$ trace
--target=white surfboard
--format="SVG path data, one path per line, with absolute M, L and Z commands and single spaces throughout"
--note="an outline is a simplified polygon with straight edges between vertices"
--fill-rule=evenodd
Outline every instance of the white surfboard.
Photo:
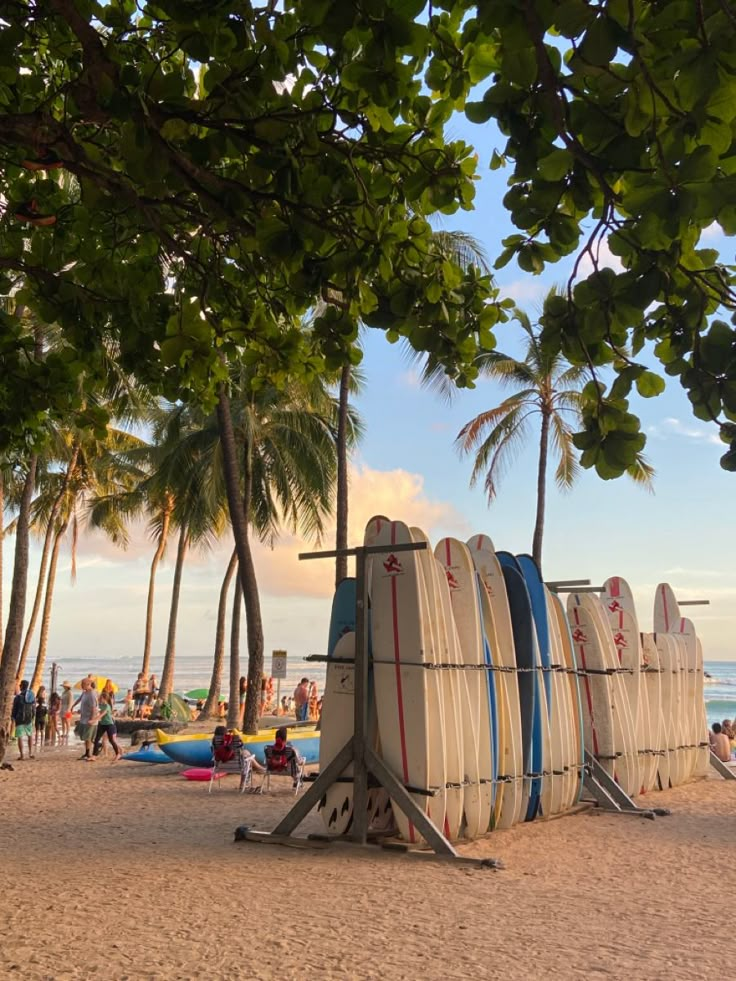
M 441 726 L 444 744 L 446 788 L 444 833 L 451 840 L 456 840 L 460 835 L 464 814 L 465 794 L 463 788 L 465 770 L 463 734 L 459 716 L 458 680 L 455 671 L 437 670 L 437 688 L 441 701 Z M 428 619 L 427 629 L 431 632 L 432 640 L 431 660 L 436 664 L 458 663 L 456 644 L 448 632 L 442 607 L 441 592 L 443 587 L 427 536 L 421 529 L 413 527 L 410 531 L 415 542 L 424 542 L 428 548 L 417 552 L 426 594 L 425 615 Z
M 500 776 L 505 778 L 500 812 L 496 816 L 495 827 L 507 828 L 524 819 L 528 806 L 528 785 L 524 778 L 523 750 L 518 682 L 512 625 L 503 573 L 490 537 L 478 534 L 470 538 L 467 544 L 489 601 L 492 617 L 492 626 L 487 623 L 487 629 L 492 630 L 495 637 L 495 642 L 489 637 L 494 654 L 506 670 L 498 673 L 506 694 L 505 703 L 508 708 L 508 733 L 498 767 Z
M 582 601 L 584 594 L 569 594 L 567 602 L 568 614 L 580 678 L 583 713 L 583 727 L 585 748 L 611 777 L 615 776 L 617 757 L 617 749 L 614 736 L 613 710 L 613 697 L 607 659 L 598 636 L 595 622 L 587 605 Z
M 401 522 L 393 521 L 378 530 L 373 544 L 387 545 L 387 553 L 374 557 L 371 573 L 372 614 L 371 619 L 374 683 L 378 726 L 383 760 L 400 782 L 409 789 L 418 807 L 429 815 L 440 831 L 444 826 L 446 776 L 444 754 L 444 737 L 437 711 L 440 700 L 437 672 L 422 667 L 431 661 L 431 637 L 426 637 L 421 577 L 416 551 L 393 552 L 389 546 L 413 542 L 409 528 Z M 421 839 L 418 831 L 398 807 L 393 806 L 394 816 L 400 835 L 413 844 Z
M 561 647 L 564 680 L 568 689 L 571 749 L 570 778 L 570 807 L 578 802 L 582 785 L 581 776 L 584 765 L 584 753 L 582 723 L 581 684 L 577 673 L 578 668 L 568 619 L 563 605 L 558 595 L 551 593 L 552 607 L 557 625 L 557 637 Z
M 319 756 L 320 770 L 324 770 L 353 735 L 354 729 L 354 690 L 355 664 L 328 662 L 327 667 L 321 721 Z M 328 834 L 338 835 L 345 834 L 350 827 L 353 817 L 353 784 L 346 781 L 333 783 L 325 793 L 318 807 Z M 355 632 L 348 632 L 339 639 L 333 653 L 334 658 L 355 658 Z M 343 772 L 342 777 L 351 779 L 353 774 L 352 762 Z
M 554 610 L 554 599 L 550 591 L 545 588 L 547 611 L 547 624 L 550 641 L 550 654 L 552 702 L 552 712 L 551 717 L 554 729 L 551 733 L 552 743 L 553 791 L 552 813 L 561 813 L 571 806 L 574 792 L 575 776 L 571 765 L 573 753 L 572 738 L 572 709 L 560 634 L 558 622 Z
M 471 670 L 456 672 L 461 698 L 467 707 L 461 716 L 466 747 L 466 826 L 465 835 L 472 840 L 490 829 L 493 801 L 493 756 L 488 679 L 485 671 Z M 483 636 L 475 569 L 467 547 L 457 539 L 447 538 L 438 542 L 435 548 L 435 558 L 444 572 L 449 608 L 445 602 L 445 618 L 454 622 L 457 632 L 459 663 L 472 666 L 484 665 Z
M 663 696 L 666 688 L 662 680 L 663 670 L 654 633 L 642 632 L 640 636 L 642 645 L 643 679 L 647 687 L 651 719 L 653 724 L 654 746 L 656 754 L 657 776 L 654 789 L 667 789 L 670 784 L 669 727 L 664 710 Z

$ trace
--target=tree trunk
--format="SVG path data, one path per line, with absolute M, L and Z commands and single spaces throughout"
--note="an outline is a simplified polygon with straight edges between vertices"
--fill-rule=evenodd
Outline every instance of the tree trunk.
M 223 467 L 230 515 L 239 563 L 239 575 L 242 585 L 247 621 L 248 665 L 248 681 L 243 729 L 245 733 L 257 734 L 260 711 L 260 689 L 263 666 L 264 643 L 262 621 L 257 582 L 248 533 L 252 474 L 250 468 L 250 451 L 246 454 L 248 461 L 244 478 L 244 491 L 241 499 L 237 449 L 233 430 L 229 399 L 224 382 L 218 385 L 217 415 L 223 459 Z
M 20 652 L 25 612 L 29 555 L 30 508 L 35 486 L 37 463 L 37 455 L 32 453 L 19 507 L 16 531 L 14 565 L 9 610 L 0 665 L 0 763 L 4 757 L 10 733 L 10 715 L 15 688 L 16 671 Z
M 35 692 L 41 683 L 46 658 L 56 573 L 60 546 L 68 526 L 68 520 L 64 520 L 57 530 L 54 538 L 48 570 L 39 644 L 36 662 L 31 682 L 31 689 Z
M 237 553 L 234 549 L 221 586 L 217 620 L 213 666 L 208 695 L 199 717 L 200 721 L 216 717 L 222 685 L 222 675 L 224 664 L 227 599 L 231 583 L 237 568 Z
M 546 476 L 550 420 L 548 413 L 542 412 L 542 425 L 540 441 L 537 487 L 537 506 L 533 540 L 532 555 L 541 572 L 542 565 L 541 561 L 545 513 L 546 485 Z
M 183 525 L 180 531 L 172 592 L 165 656 L 159 690 L 160 697 L 167 697 L 173 689 L 176 648 L 176 636 L 178 612 L 183 568 L 189 544 L 189 532 L 187 526 Z
M 240 577 L 236 581 L 233 600 L 231 624 L 230 655 L 229 684 L 229 692 L 227 722 L 228 728 L 240 728 L 241 724 L 240 713 L 240 636 L 241 611 L 243 600 L 243 595 Z
M 340 380 L 338 424 L 336 445 L 337 461 L 336 518 L 336 550 L 348 548 L 348 486 L 347 463 L 347 433 L 349 390 L 351 371 L 351 364 L 343 366 Z M 348 574 L 348 563 L 347 556 L 337 556 L 336 561 L 336 587 Z
M 0 474 L 0 651 L 2 650 L 3 644 L 3 555 L 4 533 L 4 486 L 2 474 Z
M 155 581 L 158 566 L 165 551 L 169 531 L 171 515 L 173 508 L 173 503 L 169 502 L 162 510 L 162 526 L 157 547 L 152 560 L 150 569 L 146 616 L 143 660 L 141 670 L 147 678 L 150 671 L 150 661 L 154 605 Z
M 79 451 L 79 444 L 75 442 L 72 448 L 72 454 L 66 469 L 60 490 L 53 502 L 49 515 L 38 574 L 36 591 L 34 601 L 21 652 L 17 670 L 18 676 L 22 676 L 24 672 L 46 585 L 46 572 L 51 548 L 55 541 L 56 520 L 69 486 L 70 480 L 78 459 Z

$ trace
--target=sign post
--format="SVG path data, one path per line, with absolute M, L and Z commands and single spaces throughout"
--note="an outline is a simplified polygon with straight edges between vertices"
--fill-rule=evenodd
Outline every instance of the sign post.
M 272 650 L 271 677 L 277 680 L 276 700 L 277 704 L 276 709 L 276 714 L 279 714 L 281 705 L 281 680 L 287 678 L 287 652 L 283 650 Z

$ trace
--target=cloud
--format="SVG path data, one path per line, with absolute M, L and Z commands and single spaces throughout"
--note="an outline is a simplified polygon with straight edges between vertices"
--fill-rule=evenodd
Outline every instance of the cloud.
M 361 544 L 364 527 L 372 516 L 382 514 L 420 527 L 434 538 L 451 527 L 459 536 L 469 534 L 465 519 L 450 503 L 428 497 L 424 488 L 424 477 L 401 469 L 386 471 L 374 469 L 364 464 L 354 464 L 350 470 L 350 545 Z M 264 596 L 283 597 L 288 596 L 329 597 L 334 589 L 334 559 L 299 561 L 299 553 L 334 548 L 335 524 L 331 519 L 327 524 L 321 547 L 288 532 L 281 534 L 273 548 L 255 541 L 253 550 L 260 591 Z M 93 577 L 95 568 L 127 569 L 129 579 L 140 582 L 141 589 L 145 589 L 148 570 L 155 546 L 147 535 L 145 525 L 140 521 L 130 526 L 131 543 L 126 551 L 117 548 L 101 533 L 91 530 L 84 533 L 79 542 L 79 567 Z M 233 547 L 229 533 L 210 551 L 192 549 L 187 557 L 185 577 L 188 591 L 212 592 L 213 584 L 221 579 Z M 176 556 L 176 533 L 169 543 L 166 555 L 170 567 Z
M 713 222 L 702 231 L 700 237 L 701 241 L 706 240 L 711 240 L 719 237 L 724 234 L 721 226 L 717 222 Z
M 416 370 L 411 368 L 399 374 L 398 379 L 399 383 L 404 387 L 415 389 L 419 389 L 421 386 L 421 380 L 420 373 Z
M 351 467 L 350 480 L 350 522 L 349 545 L 361 544 L 364 527 L 372 516 L 380 514 L 421 527 L 433 540 L 440 530 L 450 526 L 459 534 L 467 532 L 465 519 L 450 503 L 430 498 L 425 494 L 423 476 L 403 470 L 381 471 L 362 465 Z M 271 596 L 294 596 L 327 597 L 334 591 L 334 559 L 298 561 L 298 553 L 320 550 L 317 546 L 291 534 L 283 534 L 273 549 L 258 543 L 253 550 L 260 588 Z M 333 547 L 336 525 L 331 521 L 327 527 L 321 548 L 326 549 Z
M 685 423 L 675 417 L 669 417 L 656 424 L 647 427 L 647 433 L 655 438 L 667 440 L 670 436 L 681 437 L 723 447 L 723 444 L 718 434 L 711 429 L 689 423 Z
M 510 283 L 500 285 L 500 298 L 512 298 L 518 306 L 522 307 L 534 304 L 541 306 L 542 301 L 552 286 L 536 277 L 530 276 L 522 279 L 515 280 Z
M 611 251 L 606 239 L 599 242 L 593 250 L 595 254 L 598 267 L 601 268 L 605 267 L 610 268 L 617 272 L 622 272 L 624 268 L 619 257 L 614 255 Z M 577 280 L 584 279 L 591 275 L 595 270 L 595 268 L 590 254 L 586 252 L 583 256 L 578 266 Z

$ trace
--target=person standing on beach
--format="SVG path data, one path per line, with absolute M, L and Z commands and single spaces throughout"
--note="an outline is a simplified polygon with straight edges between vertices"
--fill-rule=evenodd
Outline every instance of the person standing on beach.
M 79 734 L 85 745 L 85 753 L 80 759 L 87 761 L 94 761 L 93 748 L 97 730 L 98 708 L 98 698 L 89 678 L 84 678 L 81 683 L 82 691 L 80 702 Z
M 45 688 L 42 686 L 38 691 L 36 698 L 35 718 L 34 720 L 35 726 L 34 749 L 38 751 L 42 750 L 45 742 L 45 734 L 48 715 L 48 708 L 45 701 Z
M 299 684 L 294 691 L 294 702 L 296 721 L 305 721 L 307 717 L 309 698 L 309 678 L 302 678 Z
M 61 741 L 68 742 L 70 730 L 70 721 L 72 717 L 72 707 L 74 700 L 71 688 L 71 684 L 68 680 L 63 682 L 62 686 L 63 690 L 61 697 L 60 715 L 61 717 Z
M 143 718 L 143 709 L 149 693 L 148 680 L 144 673 L 140 672 L 137 677 L 136 681 L 133 686 L 134 712 L 134 718 Z
M 27 740 L 27 758 L 33 759 L 32 745 L 34 710 L 35 712 L 35 697 L 29 687 L 29 682 L 25 679 L 20 682 L 20 691 L 15 695 L 12 705 L 11 718 L 15 725 L 15 733 L 18 743 L 19 759 L 24 761 L 23 740 Z
M 93 756 L 97 757 L 101 751 L 103 738 L 107 736 L 109 742 L 115 753 L 115 762 L 121 758 L 122 752 L 116 738 L 116 727 L 113 717 L 113 707 L 110 696 L 103 691 L 99 698 L 99 718 L 94 741 Z
M 53 746 L 60 742 L 59 724 L 59 719 L 61 700 L 59 695 L 55 690 L 50 694 L 49 703 L 48 742 Z

